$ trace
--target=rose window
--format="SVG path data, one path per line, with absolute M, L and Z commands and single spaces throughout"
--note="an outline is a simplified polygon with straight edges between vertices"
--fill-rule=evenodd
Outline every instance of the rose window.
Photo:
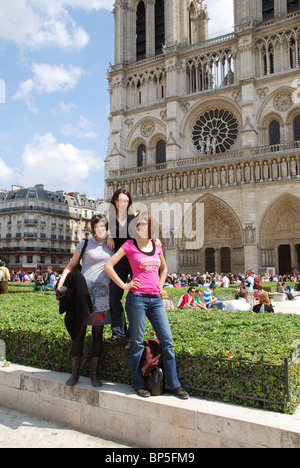
M 238 136 L 238 124 L 237 120 L 232 113 L 223 109 L 216 109 L 205 112 L 199 119 L 194 127 L 192 135 L 193 144 L 201 154 L 216 154 L 225 152 L 231 149 L 235 142 Z

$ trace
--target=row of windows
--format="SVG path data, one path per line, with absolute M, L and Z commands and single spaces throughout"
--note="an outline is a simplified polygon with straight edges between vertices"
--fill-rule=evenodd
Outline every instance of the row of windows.
M 269 126 L 269 145 L 276 145 L 281 143 L 280 123 L 276 120 L 272 120 Z M 155 159 L 156 164 L 162 164 L 166 162 L 166 142 L 163 140 L 161 140 L 156 144 Z M 145 166 L 150 163 L 147 160 L 146 147 L 143 143 L 138 147 L 137 154 L 137 167 L 141 167 Z M 293 137 L 294 141 L 300 141 L 300 114 L 293 120 Z
M 147 20 L 146 15 L 146 9 L 144 1 L 140 1 L 137 8 L 136 38 L 137 57 L 137 61 L 142 60 L 146 58 L 146 24 Z M 157 55 L 161 54 L 163 49 L 163 45 L 165 42 L 165 23 L 164 4 L 164 0 L 156 0 L 155 7 L 155 54 Z
M 162 164 L 166 162 L 166 142 L 163 140 L 161 140 L 157 143 L 156 148 L 156 164 Z M 143 143 L 138 147 L 137 156 L 137 167 L 142 167 L 148 165 L 146 151 L 146 147 Z
M 28 264 L 33 264 L 33 255 L 25 256 L 16 255 L 13 257 L 11 257 L 9 263 L 11 263 L 17 265 L 22 264 L 21 259 L 21 258 Z M 55 265 L 58 264 L 62 265 L 64 263 L 65 265 L 65 261 L 62 259 L 65 257 L 58 256 L 60 257 L 55 256 L 51 256 L 51 265 Z M 44 256 L 40 256 L 39 259 L 38 264 L 43 265 L 50 262 L 46 262 L 46 257 Z
M 281 143 L 280 124 L 277 120 L 273 120 L 269 125 L 269 144 L 272 145 L 276 145 Z M 300 141 L 300 115 L 294 119 L 293 125 L 293 129 L 294 141 Z
M 275 14 L 275 1 L 273 0 L 263 0 L 262 4 L 263 12 L 263 21 L 267 21 L 274 18 Z M 299 9 L 300 7 L 299 2 L 300 4 L 299 0 L 287 0 L 287 13 L 290 13 Z
M 259 68 L 257 71 L 259 76 L 264 76 L 285 70 L 291 70 L 300 67 L 300 49 L 299 51 L 300 39 L 299 33 L 295 29 L 264 38 L 260 38 L 255 42 L 258 49 L 258 58 Z

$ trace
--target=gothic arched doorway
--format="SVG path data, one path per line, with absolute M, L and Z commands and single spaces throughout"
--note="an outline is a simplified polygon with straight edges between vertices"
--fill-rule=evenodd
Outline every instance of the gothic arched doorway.
M 204 205 L 204 244 L 200 249 L 192 250 L 186 247 L 188 243 L 187 239 L 183 237 L 179 242 L 180 257 L 179 259 L 180 269 L 184 271 L 194 272 L 201 271 L 230 273 L 228 272 L 238 273 L 244 270 L 244 259 L 243 232 L 241 224 L 237 215 L 230 206 L 218 197 L 209 194 L 201 198 L 194 203 L 193 208 L 199 203 Z
M 276 267 L 276 273 L 285 274 L 290 273 L 299 267 L 299 254 L 300 234 L 300 199 L 289 193 L 284 193 L 277 198 L 267 209 L 262 217 L 262 222 L 260 228 L 261 264 L 261 268 L 265 269 L 269 267 Z

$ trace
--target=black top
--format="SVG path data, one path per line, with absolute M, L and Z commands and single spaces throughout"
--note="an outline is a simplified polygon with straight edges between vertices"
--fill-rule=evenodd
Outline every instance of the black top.
M 140 249 L 137 243 L 136 239 L 133 240 L 135 246 L 138 250 L 144 254 L 149 256 L 153 256 L 155 254 L 156 248 L 155 243 L 152 239 L 151 243 L 152 241 L 152 251 L 150 252 L 146 252 Z
M 116 225 L 111 225 L 110 228 L 112 237 L 115 243 L 115 253 L 119 250 L 127 240 L 134 240 L 133 234 L 135 233 L 135 229 L 132 228 L 130 229 L 131 222 L 135 219 L 135 215 L 128 215 L 127 221 L 124 225 L 120 224 L 118 220 L 116 219 L 111 222 Z M 118 264 L 127 267 L 131 270 L 128 259 L 125 255 Z M 138 237 L 136 233 L 136 237 Z
M 265 312 L 268 313 L 274 313 L 274 309 L 272 305 L 265 305 Z M 262 304 L 258 304 L 253 307 L 253 311 L 257 313 L 260 313 L 260 311 Z

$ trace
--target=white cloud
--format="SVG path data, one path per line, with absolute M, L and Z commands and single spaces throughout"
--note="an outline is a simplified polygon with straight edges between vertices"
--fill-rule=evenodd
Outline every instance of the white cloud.
M 32 69 L 33 73 L 33 77 L 19 84 L 19 88 L 14 97 L 14 99 L 24 100 L 26 103 L 30 111 L 37 112 L 33 96 L 36 94 L 40 95 L 44 93 L 50 94 L 48 93 L 67 91 L 74 89 L 84 72 L 83 68 L 71 66 L 67 69 L 62 66 L 45 64 L 33 64 Z
M 0 158 L 0 181 L 1 183 L 5 183 L 5 185 L 12 182 L 14 177 L 14 170 L 6 165 L 6 164 L 2 158 Z
M 62 66 L 45 64 L 34 64 L 32 68 L 34 75 L 34 81 L 35 89 L 39 94 L 44 93 L 50 93 L 60 91 L 66 91 L 74 89 L 81 77 L 85 72 L 81 67 L 77 67 L 71 66 L 67 69 Z
M 76 105 L 72 102 L 68 104 L 67 104 L 63 102 L 62 101 L 59 105 L 60 108 L 62 113 L 64 114 L 68 114 L 71 110 L 76 108 Z
M 15 42 L 22 48 L 35 50 L 47 46 L 57 46 L 61 48 L 81 49 L 86 46 L 89 41 L 89 35 L 72 19 L 67 10 L 62 7 L 66 2 L 55 0 L 50 2 L 43 0 L 11 0 L 9 1 L 2 1 L 0 5 L 0 37 Z
M 61 133 L 66 136 L 74 136 L 80 138 L 93 139 L 97 137 L 97 133 L 94 130 L 94 124 L 81 115 L 79 121 L 76 125 L 72 124 L 66 124 L 61 126 Z
M 69 7 L 76 8 L 88 11 L 96 10 L 97 11 L 101 9 L 110 10 L 112 10 L 114 2 L 114 0 L 53 0 L 56 1 L 60 4 L 65 7 Z
M 63 187 L 66 190 L 72 190 L 79 185 L 90 176 L 91 172 L 100 171 L 103 169 L 103 162 L 93 151 L 87 150 L 81 150 L 69 144 L 58 143 L 54 136 L 50 133 L 43 136 L 36 135 L 31 143 L 26 145 L 22 156 L 23 166 L 23 171 L 20 177 L 23 186 L 32 186 L 41 181 L 49 190 L 55 190 L 59 187 Z
M 81 49 L 86 46 L 89 41 L 89 36 L 83 28 L 77 25 L 75 20 L 72 17 L 69 10 L 76 9 L 87 11 L 111 10 L 113 7 L 114 0 L 53 0 L 49 1 L 45 0 L 2 0 L 0 4 L 0 38 L 12 41 L 16 43 L 22 48 L 34 50 L 44 47 L 55 46 L 62 48 Z

